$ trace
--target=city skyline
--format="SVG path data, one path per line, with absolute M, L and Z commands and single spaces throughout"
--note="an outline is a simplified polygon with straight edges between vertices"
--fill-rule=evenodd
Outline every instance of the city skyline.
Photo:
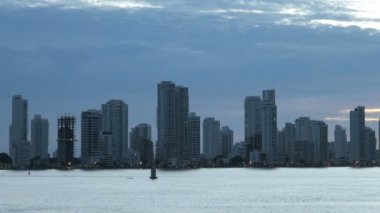
M 346 142 L 350 142 L 350 135 L 355 134 L 353 135 L 358 135 L 359 133 L 352 133 L 352 128 L 356 129 L 353 126 L 353 122 L 355 123 L 359 121 L 356 119 L 363 119 L 359 122 L 361 123 L 358 131 L 362 131 L 359 129 L 363 129 L 364 133 L 360 133 L 360 137 L 362 139 L 355 139 L 356 143 L 354 144 L 359 143 L 359 141 L 363 141 L 367 142 L 368 138 L 368 137 L 372 137 L 372 133 L 375 140 L 375 144 L 374 146 L 376 150 L 378 146 L 377 140 L 379 136 L 376 134 L 376 130 L 380 128 L 380 117 L 377 121 L 376 124 L 377 124 L 376 128 L 374 128 L 368 127 L 368 122 L 369 121 L 365 120 L 365 117 L 367 110 L 364 106 L 357 106 L 355 109 L 349 110 L 350 114 L 350 123 L 351 123 L 348 129 L 344 128 L 340 125 L 336 124 L 334 130 L 333 126 L 326 126 L 326 130 L 331 131 L 329 132 L 333 131 L 334 133 L 335 134 L 329 136 L 333 139 L 327 139 L 328 131 L 326 136 L 327 142 L 334 142 L 335 140 L 339 141 L 342 136 L 338 136 L 340 135 L 335 132 L 338 131 L 344 131 L 344 137 L 347 139 L 342 139 Z M 98 110 L 94 109 L 97 107 L 93 106 L 92 109 L 85 111 L 87 110 L 82 110 L 82 119 L 78 119 L 79 121 L 79 125 L 74 125 L 76 126 L 75 131 L 77 130 L 76 129 L 80 128 L 80 131 L 77 131 L 79 133 L 75 133 L 75 141 L 80 141 L 74 143 L 75 147 L 74 148 L 75 152 L 74 153 L 76 157 L 87 157 L 84 151 L 84 150 L 80 148 L 84 146 L 90 146 L 87 144 L 83 144 L 83 142 L 87 143 L 86 139 L 83 138 L 82 130 L 83 131 L 87 131 L 85 127 L 85 129 L 83 129 L 83 125 L 88 125 L 86 120 L 82 120 L 84 119 L 83 115 L 85 114 L 83 113 L 101 113 L 96 116 L 104 117 L 103 118 L 103 120 L 107 120 L 106 117 L 102 116 L 102 114 L 111 116 L 110 112 L 105 111 L 102 113 L 101 112 L 100 108 L 104 108 L 102 109 L 105 110 L 107 105 L 117 106 L 117 108 L 113 108 L 118 110 L 120 109 L 118 105 L 125 105 L 126 109 L 126 115 L 122 115 L 127 117 L 125 121 L 127 125 L 122 131 L 125 131 L 127 135 L 125 140 L 128 141 L 132 139 L 127 137 L 132 132 L 134 128 L 128 128 L 129 119 L 127 119 L 131 116 L 128 112 L 128 109 L 129 103 L 125 103 L 124 101 L 120 100 L 116 100 L 112 99 L 107 102 L 107 104 L 104 104 L 100 105 Z M 24 97 L 21 95 L 14 95 L 13 97 L 14 109 L 16 110 L 14 113 L 16 121 L 20 118 L 24 119 L 23 117 L 27 116 L 27 119 L 25 122 L 19 122 L 19 125 L 25 125 L 26 121 L 26 127 L 21 131 L 26 131 L 26 141 L 28 142 L 32 142 L 33 125 L 34 120 L 39 119 L 41 119 L 42 116 L 40 114 L 36 114 L 35 113 L 34 118 L 28 118 L 29 110 L 28 105 L 29 107 L 29 100 Z M 183 111 L 186 115 L 190 116 L 196 116 L 196 114 L 192 112 L 190 114 L 188 107 L 190 103 L 189 102 L 190 97 L 188 95 L 190 89 L 186 87 L 176 85 L 174 82 L 170 81 L 161 81 L 158 85 L 160 89 L 160 85 L 169 86 L 173 85 L 173 95 L 180 97 L 182 96 L 186 99 L 175 101 L 176 105 L 173 105 L 173 107 L 177 108 L 177 102 L 182 104 L 179 104 L 183 106 L 184 106 L 185 111 Z M 219 118 L 207 117 L 199 117 L 198 119 L 200 123 L 198 125 L 203 122 L 203 125 L 199 126 L 199 135 L 200 139 L 199 148 L 200 153 L 206 154 L 207 157 L 207 152 L 205 152 L 205 143 L 204 139 L 205 133 L 204 134 L 205 128 L 205 122 L 208 120 L 212 119 L 213 122 L 214 120 Z M 255 98 L 259 100 L 260 112 L 262 108 L 263 109 L 264 109 L 262 105 L 261 98 L 258 96 L 247 96 L 244 101 L 245 103 L 244 110 L 245 110 L 250 113 L 250 108 L 254 110 L 255 111 L 257 111 L 256 106 L 251 104 L 252 105 L 247 105 L 248 101 L 255 101 Z M 271 104 L 275 104 L 276 103 L 276 99 L 275 90 L 264 90 L 262 94 L 263 94 L 263 100 Z M 254 130 L 258 128 L 256 127 L 251 127 L 256 125 L 254 121 L 250 123 L 245 120 L 242 120 L 243 126 L 246 126 L 243 128 L 248 128 L 248 133 L 245 133 L 249 135 L 252 130 L 257 131 L 262 131 L 261 128 L 263 127 L 259 127 L 259 130 Z M 308 119 L 311 125 L 317 124 L 321 124 L 326 125 L 325 122 L 320 121 L 310 120 L 311 118 L 308 116 L 298 116 L 294 121 L 297 126 L 297 122 L 301 119 Z M 56 141 L 54 138 L 55 136 L 49 136 L 49 133 L 46 133 L 46 129 L 44 134 L 47 134 L 43 140 L 47 141 L 46 140 L 47 137 L 48 139 L 49 147 L 56 145 Z M 220 121 L 216 120 L 216 122 L 218 122 L 217 135 L 222 134 L 223 130 L 227 128 L 230 132 L 228 124 L 220 124 Z M 157 141 L 156 139 L 152 137 L 151 132 L 152 134 L 151 124 L 149 124 L 139 123 L 136 127 L 136 128 L 140 125 L 148 125 L 150 129 L 149 132 L 149 138 L 152 138 L 153 145 L 157 145 Z M 286 130 L 288 124 L 294 122 L 292 121 L 287 121 L 284 126 L 278 126 L 279 134 Z M 255 114 L 254 120 L 260 120 L 260 122 L 263 123 L 265 119 L 262 119 L 267 112 L 263 112 L 263 113 L 264 114 L 259 117 L 258 118 Z M 96 129 L 92 130 L 94 132 L 93 135 L 96 135 L 96 132 L 101 133 L 103 132 L 101 127 L 99 126 L 100 127 L 96 127 Z M 274 141 L 270 139 L 269 141 L 273 141 L 273 142 L 278 149 L 277 145 L 278 141 L 281 136 L 279 135 L 277 139 L 277 135 Z M 31 146 L 29 155 L 32 155 L 29 157 L 33 158 L 32 153 L 34 153 L 34 147 L 30 145 L 33 143 L 30 143 L 29 146 Z M 49 119 L 44 119 L 47 123 L 45 128 L 48 129 L 57 129 L 55 128 L 51 128 L 48 123 L 49 123 Z M 352 151 L 352 149 L 357 150 L 359 145 L 354 145 L 356 146 L 351 146 L 350 151 L 348 151 L 353 153 L 356 151 Z M 217 153 L 211 156 L 212 158 L 217 156 L 218 155 L 224 153 L 220 150 L 215 152 Z M 233 140 L 232 142 L 233 144 L 237 144 L 243 141 L 244 140 Z M 48 154 L 53 154 L 57 151 L 57 147 L 55 150 L 51 151 L 51 147 L 48 152 Z M 184 152 L 189 150 L 184 150 L 184 148 L 177 148 L 181 150 L 180 152 L 182 156 Z M 364 158 L 355 157 L 353 158 L 359 160 L 362 159 L 366 159 L 371 158 L 367 156 Z M 359 115 L 352 114 L 358 111 L 362 113 L 359 118 L 357 118 Z M 261 146 L 265 145 L 264 144 L 263 140 L 261 138 L 260 140 Z M 185 137 L 184 139 L 185 141 L 180 143 L 186 143 L 187 138 L 184 133 L 183 133 Z M 277 149 L 274 155 L 275 157 L 280 156 L 280 154 L 277 154 Z M 18 112 L 20 109 L 23 110 L 23 114 L 19 114 Z M 131 146 L 131 142 L 127 142 L 127 148 L 128 150 L 128 146 Z M 32 133 L 28 134 L 28 129 L 32 129 Z M 126 155 L 127 151 L 123 151 L 126 152 L 122 155 L 126 158 L 127 154 Z M 249 137 L 245 139 L 247 143 L 248 142 L 250 141 Z M 97 160 L 93 160 L 92 162 L 100 161 L 99 160 L 99 154 Z M 223 149 L 222 145 L 221 143 L 220 147 L 216 147 L 219 149 Z M 361 149 L 367 149 L 370 147 L 364 147 L 359 149 L 363 150 Z M 100 142 L 98 141 L 94 141 L 96 142 L 91 142 L 96 144 Z M 275 118 L 273 119 L 277 120 L 277 116 L 275 113 Z M 121 125 L 119 124 L 113 123 L 112 125 Z M 8 136 L 11 137 L 11 131 Z M 275 110 L 277 111 L 276 104 L 275 106 Z M 184 93 L 180 93 L 183 89 Z M 369 109 L 370 113 L 373 109 Z M 52 141 L 50 137 L 54 137 Z M 76 119 L 76 116 L 71 118 Z M 90 125 L 92 126 L 95 124 L 93 123 Z M 101 124 L 99 123 L 94 126 L 99 125 Z M 230 151 L 232 151 L 232 147 L 231 146 Z M 267 153 L 264 150 L 263 151 L 263 153 Z M 215 137 L 221 137 L 219 136 L 212 136 Z M 367 151 L 359 151 L 362 152 L 362 153 Z M 201 132 L 200 129 L 204 129 Z M 233 128 L 232 130 L 231 129 L 233 135 Z M 232 138 L 235 138 L 234 137 L 232 134 Z M 284 128 L 282 131 L 280 129 Z M 222 143 L 224 142 L 222 141 L 219 142 Z M 344 146 L 348 146 L 346 145 L 341 145 Z M 246 116 L 248 115 L 250 114 L 246 114 Z M 78 127 L 78 126 L 82 126 L 82 127 Z M 305 134 L 307 133 L 303 133 L 301 134 Z M 96 137 L 100 137 L 102 136 L 98 136 Z M 95 140 L 99 140 L 101 139 L 97 139 Z M 315 139 L 311 139 L 309 140 L 313 140 Z M 357 154 L 358 156 L 361 154 Z M 160 94 L 160 92 L 157 93 Z M 186 129 L 186 127 L 183 128 Z M 262 149 L 262 147 L 259 148 Z M 184 94 L 185 96 L 182 95 Z M 170 97 L 169 100 L 171 99 Z M 103 113 L 106 112 L 108 113 Z M 67 115 L 63 116 L 64 117 Z M 82 122 L 84 121 L 85 123 Z M 187 122 L 186 120 L 185 123 Z M 104 123 L 105 124 L 108 122 Z M 276 124 L 277 126 L 277 121 Z M 265 129 L 264 127 L 263 130 Z M 310 131 L 312 130 L 311 128 Z M 295 137 L 296 138 L 299 136 Z M 212 142 L 213 143 L 216 141 Z M 5 152 L 8 153 L 10 152 Z
M 175 4 L 170 1 L 113 1 L 101 0 L 96 3 L 87 1 L 47 1 L 39 0 L 27 1 L 14 0 L 0 2 L 0 27 L 3 32 L 0 36 L 0 83 L 2 87 L 0 95 L 0 151 L 8 151 L 8 126 L 11 120 L 9 99 L 15 94 L 21 94 L 30 101 L 29 120 L 35 114 L 39 114 L 53 122 L 59 115 L 66 114 L 79 118 L 82 110 L 93 108 L 111 99 L 121 99 L 130 104 L 131 117 L 130 124 L 135 125 L 141 122 L 152 124 L 152 137 L 156 136 L 155 119 L 155 83 L 167 79 L 191 88 L 191 108 L 201 117 L 214 117 L 234 130 L 236 141 L 244 140 L 244 129 L 242 123 L 244 113 L 242 100 L 247 96 L 256 95 L 263 89 L 273 88 L 277 89 L 278 126 L 283 127 L 287 121 L 293 121 L 300 116 L 309 116 L 313 119 L 323 120 L 330 126 L 339 124 L 349 131 L 349 110 L 359 105 L 366 105 L 371 128 L 378 130 L 376 121 L 380 114 L 380 101 L 377 97 L 378 80 L 380 76 L 377 57 L 380 53 L 378 10 L 372 1 L 352 1 L 337 5 L 334 0 L 308 2 L 296 0 L 285 1 L 230 1 L 222 0 L 217 2 L 177 0 Z M 56 135 L 56 128 L 50 128 L 50 137 Z M 331 127 L 328 135 L 332 141 L 333 131 Z M 49 26 L 61 26 L 54 30 Z
M 12 0 L 0 0 L 0 186 L 0 212 L 153 212 L 157 213 L 194 212 L 317 212 L 376 212 L 380 207 L 380 68 L 380 0 Z

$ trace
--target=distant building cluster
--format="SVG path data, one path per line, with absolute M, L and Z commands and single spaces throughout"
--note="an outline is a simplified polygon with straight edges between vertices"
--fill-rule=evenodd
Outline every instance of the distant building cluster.
M 128 106 L 123 100 L 111 100 L 104 104 L 98 109 L 92 109 L 82 112 L 80 120 L 81 134 L 80 142 L 81 148 L 80 158 L 75 158 L 75 145 L 77 141 L 75 130 L 77 119 L 71 116 L 60 116 L 57 120 L 57 149 L 51 157 L 48 152 L 49 140 L 49 121 L 40 115 L 35 115 L 31 122 L 30 142 L 28 138 L 28 102 L 19 95 L 12 96 L 12 122 L 9 128 L 9 153 L 12 168 L 92 168 L 145 168 L 157 163 L 160 168 L 187 168 L 229 166 L 255 166 L 259 167 L 284 166 L 308 167 L 315 166 L 344 166 L 348 165 L 363 166 L 375 165 L 379 159 L 375 131 L 365 125 L 365 107 L 360 106 L 350 112 L 350 141 L 348 141 L 346 130 L 342 127 L 336 124 L 333 143 L 328 141 L 328 126 L 324 121 L 313 120 L 308 117 L 299 117 L 292 123 L 286 123 L 284 128 L 279 130 L 277 124 L 276 90 L 264 90 L 261 96 L 249 96 L 244 99 L 244 118 L 245 140 L 234 144 L 234 132 L 227 126 L 221 126 L 220 121 L 212 117 L 207 117 L 202 120 L 196 113 L 189 110 L 189 89 L 169 81 L 163 81 L 157 85 L 157 142 L 153 142 L 151 125 L 142 123 L 134 127 L 129 131 L 128 116 Z M 1 168 L 7 168 L 3 163 Z

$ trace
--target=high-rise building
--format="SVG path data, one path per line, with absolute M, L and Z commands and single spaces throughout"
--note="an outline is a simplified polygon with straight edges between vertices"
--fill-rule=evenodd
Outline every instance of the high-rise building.
M 102 105 L 101 131 L 102 132 L 106 132 L 107 143 L 111 137 L 112 139 L 112 154 L 113 160 L 116 166 L 121 166 L 127 164 L 128 153 L 128 105 L 124 101 L 120 100 L 111 100 Z M 105 152 L 104 150 L 100 150 L 101 152 Z M 112 137 L 108 136 L 112 135 Z
M 179 166 L 184 158 L 186 138 L 185 139 L 187 118 L 189 111 L 189 103 L 188 88 L 180 86 L 176 86 L 173 82 L 168 81 L 164 81 L 158 84 L 157 97 L 157 131 L 158 135 L 157 148 L 157 159 L 163 162 L 164 165 L 169 166 Z
M 362 162 L 366 161 L 365 156 L 366 145 L 365 140 L 365 107 L 363 106 L 359 106 L 350 112 L 350 160 L 353 161 L 362 161 Z
M 295 120 L 295 140 L 291 147 L 291 161 L 298 163 L 304 163 L 308 164 L 313 163 L 313 149 L 312 126 L 312 122 L 309 117 L 301 117 Z
M 181 161 L 184 160 L 187 156 L 188 152 L 186 144 L 186 136 L 187 126 L 186 128 L 189 112 L 189 99 L 188 88 L 180 86 L 176 86 L 176 104 L 177 136 L 177 140 L 179 143 L 179 151 L 180 151 L 178 159 Z
M 284 129 L 278 132 L 277 151 L 277 158 L 278 162 L 285 162 L 286 149 L 285 146 L 285 133 Z
M 337 159 L 347 159 L 347 155 L 348 147 L 346 129 L 339 125 L 337 125 L 336 124 L 334 133 L 335 139 L 335 155 Z
M 221 155 L 225 158 L 229 158 L 232 153 L 233 141 L 234 137 L 233 132 L 228 126 L 223 126 L 220 132 L 221 148 Z
M 192 162 L 196 162 L 200 160 L 200 145 L 201 147 L 200 140 L 200 117 L 195 114 L 197 113 L 189 113 L 186 125 L 186 130 L 187 128 L 186 135 L 186 147 L 185 145 L 186 152 L 185 157 L 186 155 L 186 159 Z
M 250 154 L 255 150 L 261 151 L 262 127 L 262 101 L 260 97 L 258 96 L 249 96 L 245 98 L 245 133 L 246 151 L 245 155 L 246 163 L 247 161 L 248 163 Z
M 114 153 L 114 147 L 113 149 L 114 139 L 113 134 L 110 132 L 104 131 L 100 133 L 100 139 L 99 137 L 100 143 L 100 165 L 104 167 L 113 167 L 115 166 Z
M 102 113 L 98 110 L 88 110 L 81 113 L 81 160 L 83 164 L 94 164 L 100 161 L 100 141 L 101 123 L 101 119 Z
M 49 132 L 49 123 L 47 119 L 43 119 L 40 115 L 35 115 L 34 119 L 32 119 L 31 124 L 31 139 L 32 153 L 31 157 L 33 158 L 38 157 L 42 160 L 48 160 L 49 156 L 48 152 Z
M 203 152 L 206 156 L 207 158 L 211 159 L 221 154 L 220 146 L 220 121 L 216 120 L 214 119 L 216 118 L 205 118 L 203 122 Z
M 76 120 L 74 117 L 68 116 L 63 116 L 59 118 L 58 119 L 58 150 L 57 152 L 58 156 L 58 160 L 62 165 L 63 166 L 69 166 L 73 164 L 74 162 L 75 145 L 74 147 L 75 139 L 75 126 Z
M 15 95 L 12 99 L 12 122 L 9 128 L 9 152 L 12 159 L 12 167 L 25 167 L 30 165 L 31 153 L 31 149 L 29 141 L 27 140 L 28 134 L 28 104 L 27 100 L 23 99 L 21 95 Z
M 327 163 L 328 159 L 327 153 L 328 147 L 328 127 L 325 122 L 321 121 L 312 121 L 312 130 L 313 150 L 313 160 L 315 164 L 322 164 Z
M 151 161 L 153 160 L 153 145 L 151 137 L 151 126 L 148 124 L 142 123 L 131 129 L 130 136 L 130 142 L 131 148 L 135 151 L 139 152 L 141 164 L 145 166 L 149 166 Z
M 275 101 L 275 90 L 263 90 L 262 113 L 262 152 L 265 156 L 265 161 L 270 163 L 277 162 L 277 136 L 278 132 L 277 125 L 277 107 Z
M 376 135 L 375 131 L 368 127 L 367 128 L 366 126 L 364 135 L 365 147 L 365 153 L 363 159 L 364 157 L 365 162 L 368 162 L 376 160 Z
M 292 147 L 294 143 L 295 139 L 296 131 L 295 125 L 291 123 L 286 123 L 284 128 L 279 132 L 278 137 L 278 162 L 286 163 L 290 161 L 291 157 L 291 153 Z
M 284 135 L 284 139 L 283 152 L 284 152 L 283 157 L 283 161 L 281 162 L 288 162 L 291 160 L 291 156 L 292 148 L 294 144 L 296 136 L 296 127 L 294 124 L 290 123 L 287 123 L 286 122 L 285 127 L 282 131 Z

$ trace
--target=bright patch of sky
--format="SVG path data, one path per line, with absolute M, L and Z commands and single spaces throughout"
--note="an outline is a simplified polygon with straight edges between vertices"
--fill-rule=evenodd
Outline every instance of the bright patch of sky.
M 265 1 L 255 0 L 220 0 L 216 1 L 210 0 L 161 0 L 157 1 L 137 0 L 4 0 L 0 2 L 0 6 L 17 7 L 30 7 L 34 8 L 43 7 L 58 7 L 64 9 L 89 9 L 94 8 L 107 10 L 112 9 L 124 9 L 128 10 L 145 9 L 163 9 L 172 12 L 181 12 L 222 15 L 226 18 L 243 18 L 240 16 L 249 14 L 261 17 L 258 22 L 264 17 L 264 20 L 282 24 L 303 25 L 316 26 L 323 25 L 339 27 L 355 27 L 380 30 L 380 2 L 376 0 L 311 0 L 307 1 L 301 0 L 284 1 L 278 0 L 269 0 Z M 253 23 L 258 20 L 252 19 Z

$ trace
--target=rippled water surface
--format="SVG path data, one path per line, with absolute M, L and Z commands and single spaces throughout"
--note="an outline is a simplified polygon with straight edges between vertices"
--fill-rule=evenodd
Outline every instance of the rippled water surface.
M 0 171 L 0 212 L 360 212 L 377 212 L 380 208 L 380 169 L 365 169 L 332 168 L 328 169 L 277 169 L 273 170 L 247 169 L 204 169 L 188 171 L 158 171 L 159 180 L 150 181 L 148 170 L 75 171 L 32 171 L 30 176 L 24 171 Z

